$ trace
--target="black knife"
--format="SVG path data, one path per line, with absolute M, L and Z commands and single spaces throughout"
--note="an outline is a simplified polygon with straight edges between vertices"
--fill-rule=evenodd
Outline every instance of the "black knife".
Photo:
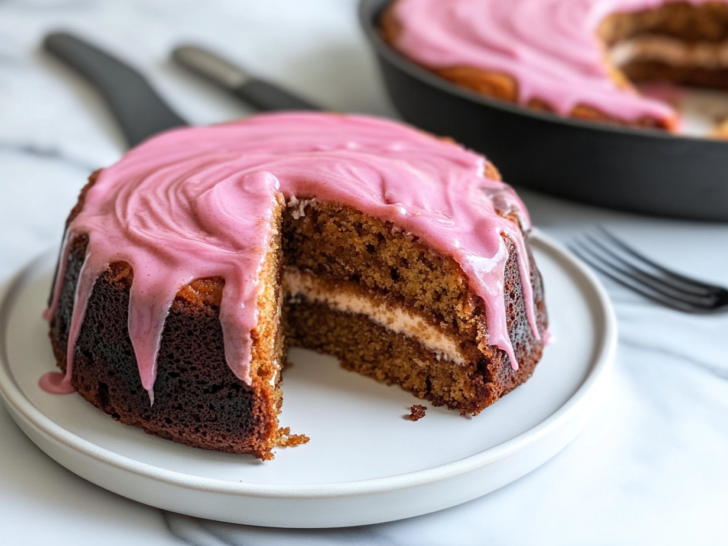
M 187 125 L 186 121 L 170 108 L 144 77 L 141 73 L 113 56 L 88 42 L 67 32 L 53 32 L 46 36 L 43 43 L 44 49 L 73 69 L 91 83 L 103 97 L 121 128 L 129 146 L 133 147 L 155 134 L 173 128 Z M 262 110 L 319 110 L 316 106 L 272 84 L 253 77 L 234 65 L 207 51 L 193 46 L 187 46 L 174 51 L 180 51 L 181 62 L 220 84 L 256 108 Z
M 276 110 L 322 110 L 318 106 L 301 98 L 278 86 L 253 76 L 245 70 L 210 50 L 194 45 L 182 45 L 175 48 L 172 53 L 172 58 L 180 65 L 193 72 L 222 87 L 259 110 L 267 111 Z
M 188 124 L 165 103 L 145 78 L 133 68 L 93 45 L 67 32 L 53 32 L 46 36 L 43 43 L 44 49 L 74 69 L 91 83 L 102 95 L 120 126 L 130 147 L 135 146 L 156 133 Z

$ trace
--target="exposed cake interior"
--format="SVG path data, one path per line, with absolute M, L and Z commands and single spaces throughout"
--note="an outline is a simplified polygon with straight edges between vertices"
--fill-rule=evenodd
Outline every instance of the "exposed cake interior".
M 107 413 L 154 434 L 201 447 L 268 457 L 274 445 L 294 445 L 305 440 L 277 427 L 282 395 L 279 388 L 287 346 L 298 345 L 338 356 L 347 367 L 473 415 L 528 378 L 540 356 L 546 321 L 541 284 L 527 245 L 528 216 L 520 201 L 482 157 L 399 124 L 360 117 L 323 114 L 276 114 L 220 126 L 173 131 L 147 142 L 92 180 L 70 218 L 48 315 L 56 357 L 66 376 L 50 388 L 74 388 Z M 128 328 L 99 336 L 102 309 Z M 234 425 L 220 423 L 219 415 L 241 410 L 247 417 Z M 187 416 L 179 399 L 195 392 L 197 412 Z M 131 384 L 123 360 L 135 363 L 138 385 Z M 214 330 L 201 332 L 195 321 L 204 316 Z
M 728 89 L 728 4 L 721 2 L 668 2 L 651 9 L 625 13 L 615 13 L 606 18 L 600 26 L 599 34 L 610 50 L 610 58 L 631 81 L 666 81 L 688 85 L 718 89 Z
M 471 290 L 467 279 L 454 259 L 431 250 L 420 241 L 389 223 L 379 221 L 348 207 L 312 201 L 301 209 L 305 215 L 285 216 L 283 226 L 285 263 L 282 283 L 286 293 L 287 337 L 290 343 L 338 356 L 345 367 L 386 382 L 398 384 L 420 397 L 475 415 L 520 383 L 523 375 L 513 374 L 506 385 L 492 378 L 504 368 L 512 369 L 504 354 L 488 344 L 484 305 Z M 531 331 L 514 247 L 509 245 L 510 257 L 505 267 L 503 296 L 508 310 L 508 329 L 515 348 L 520 373 L 529 376 L 540 356 L 541 341 Z M 546 331 L 546 318 L 540 278 L 535 272 L 531 280 L 537 303 L 535 311 L 539 331 Z

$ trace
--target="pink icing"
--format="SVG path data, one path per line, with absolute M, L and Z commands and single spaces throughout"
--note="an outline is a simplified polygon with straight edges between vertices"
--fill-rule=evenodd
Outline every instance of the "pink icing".
M 89 238 L 86 257 L 77 287 L 69 338 L 66 375 L 59 389 L 69 389 L 74 351 L 95 279 L 113 262 L 127 261 L 134 270 L 128 324 L 142 383 L 153 401 L 157 354 L 165 319 L 177 292 L 196 278 L 223 277 L 225 281 L 220 312 L 227 363 L 238 378 L 250 384 L 251 334 L 257 323 L 256 299 L 261 288 L 258 278 L 268 245 L 277 199 L 312 198 L 349 205 L 379 219 L 388 220 L 459 262 L 472 287 L 485 303 L 489 342 L 507 352 L 515 370 L 517 364 L 507 329 L 503 290 L 508 249 L 501 235 L 507 236 L 516 248 L 530 325 L 535 336 L 539 338 L 531 292 L 529 263 L 521 230 L 496 212 L 516 213 L 526 230 L 530 228 L 527 211 L 510 186 L 484 176 L 485 158 L 401 124 L 367 117 L 309 113 L 260 114 L 241 122 L 169 131 L 142 144 L 110 168 L 104 169 L 87 194 L 82 212 L 69 225 L 62 255 L 74 235 L 87 234 Z M 56 310 L 66 260 L 62 258 L 51 305 L 44 315 L 50 319 Z M 45 377 L 40 385 L 58 385 Z
M 685 94 L 685 90 L 677 85 L 663 82 L 657 83 L 641 83 L 636 86 L 641 95 L 657 100 L 675 107 L 677 107 L 681 99 Z
M 610 79 L 605 62 L 606 49 L 597 37 L 598 26 L 608 15 L 619 12 L 631 12 L 655 8 L 664 4 L 666 0 L 399 0 L 394 13 L 402 30 L 396 41 L 396 47 L 406 55 L 424 66 L 434 69 L 468 66 L 510 74 L 518 80 L 518 101 L 524 105 L 532 99 L 542 99 L 560 114 L 567 115 L 579 104 L 589 105 L 619 119 L 632 120 L 645 116 L 674 121 L 676 112 L 662 102 L 619 87 Z M 699 4 L 709 0 L 686 0 L 693 4 Z
M 39 385 L 43 390 L 52 394 L 70 394 L 76 391 L 72 386 L 69 380 L 66 379 L 66 375 L 57 371 L 51 371 L 43 375 L 39 381 Z

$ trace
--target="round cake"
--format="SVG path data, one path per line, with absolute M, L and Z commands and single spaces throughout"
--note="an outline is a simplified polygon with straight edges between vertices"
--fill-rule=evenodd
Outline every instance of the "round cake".
M 728 90 L 728 0 L 509 0 L 396 0 L 382 13 L 381 26 L 384 39 L 395 49 L 416 63 L 457 84 L 488 96 L 573 117 L 674 131 L 678 128 L 679 114 L 667 104 L 640 94 L 632 83 L 662 81 Z
M 117 164 L 92 174 L 69 218 L 46 318 L 50 321 L 50 339 L 60 372 L 49 372 L 40 385 L 50 392 L 74 392 L 114 418 L 163 438 L 196 447 L 272 459 L 272 448 L 306 442 L 307 438 L 279 427 L 278 416 L 282 406 L 281 374 L 290 345 L 337 356 L 345 368 L 400 387 L 434 403 L 474 416 L 527 379 L 541 357 L 547 324 L 541 279 L 528 246 L 529 217 L 519 198 L 484 158 L 450 142 L 397 123 L 367 117 L 310 113 L 256 115 L 243 121 L 206 127 L 176 129 L 152 138 L 125 155 Z

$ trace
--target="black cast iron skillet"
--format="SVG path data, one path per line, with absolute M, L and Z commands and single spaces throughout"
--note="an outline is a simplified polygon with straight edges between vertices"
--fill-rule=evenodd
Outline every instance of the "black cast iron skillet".
M 590 204 L 639 213 L 688 219 L 728 222 L 728 142 L 676 136 L 652 130 L 622 128 L 532 111 L 509 103 L 486 98 L 451 83 L 417 66 L 393 50 L 382 40 L 378 31 L 378 16 L 392 0 L 360 0 L 360 19 L 365 33 L 376 54 L 388 93 L 396 108 L 405 120 L 435 134 L 450 136 L 467 146 L 486 154 L 501 170 L 506 181 L 514 185 Z

